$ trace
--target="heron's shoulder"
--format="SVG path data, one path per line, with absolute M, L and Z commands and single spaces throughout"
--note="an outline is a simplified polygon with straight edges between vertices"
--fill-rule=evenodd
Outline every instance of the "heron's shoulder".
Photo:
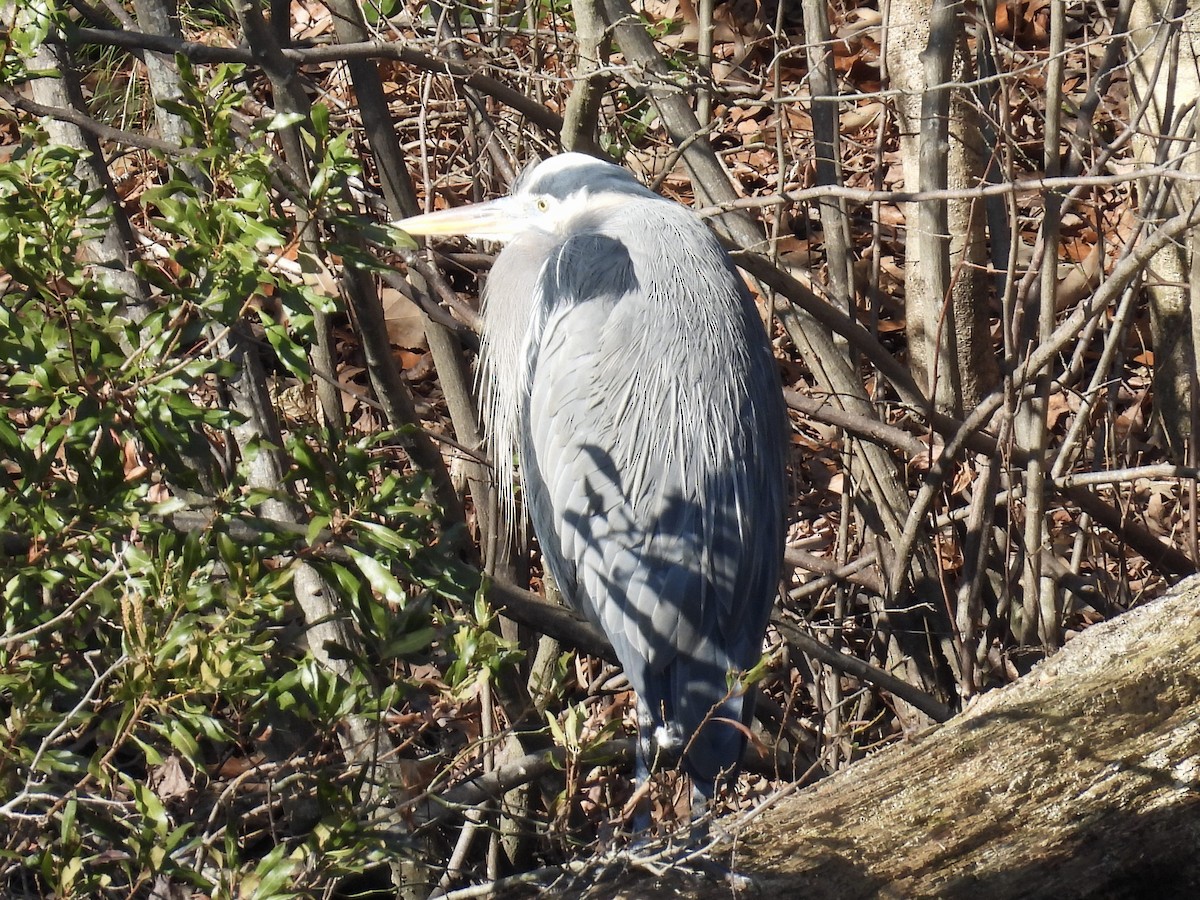
M 703 220 L 691 209 L 656 195 L 626 198 L 594 208 L 575 222 L 568 234 L 595 233 L 626 245 L 631 256 L 649 253 L 660 256 L 664 248 L 715 247 L 719 242 Z
M 642 193 L 614 194 L 606 196 L 603 202 L 593 203 L 592 206 L 601 218 L 622 220 L 628 227 L 634 228 L 640 225 L 650 225 L 661 222 L 675 222 L 699 225 L 703 226 L 703 222 L 693 210 L 674 201 L 656 194 L 646 192 Z

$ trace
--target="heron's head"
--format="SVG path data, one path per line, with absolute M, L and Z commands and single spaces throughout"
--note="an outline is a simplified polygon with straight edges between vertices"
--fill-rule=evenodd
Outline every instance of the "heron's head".
M 643 186 L 624 168 L 573 151 L 549 158 L 526 169 L 517 179 L 509 196 L 479 204 L 434 212 L 397 221 L 394 226 L 412 235 L 460 235 L 472 238 L 505 242 L 530 231 L 560 233 L 577 217 L 609 205 L 618 205 L 632 197 L 653 198 L 658 197 Z

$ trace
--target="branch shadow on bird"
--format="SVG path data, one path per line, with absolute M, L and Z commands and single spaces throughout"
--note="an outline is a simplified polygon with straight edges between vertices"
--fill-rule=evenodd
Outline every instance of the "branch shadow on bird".
M 639 733 L 635 782 L 640 789 L 655 768 L 678 766 L 691 777 L 695 789 L 693 816 L 706 810 L 721 784 L 732 782 L 749 733 L 754 691 L 736 677 L 759 662 L 769 605 L 743 595 L 762 589 L 748 569 L 760 555 L 746 552 L 747 531 L 735 516 L 717 513 L 688 496 L 632 497 L 611 454 L 592 444 L 581 447 L 590 464 L 575 492 L 583 501 L 562 516 L 553 531 L 557 544 L 542 543 L 544 561 L 568 599 L 608 636 L 637 696 Z M 702 481 L 691 492 L 700 497 L 721 496 L 721 491 Z M 650 824 L 647 806 L 634 815 L 635 830 L 643 831 Z M 768 542 L 771 532 L 748 530 Z M 538 471 L 527 468 L 525 478 L 540 478 Z M 568 548 L 560 542 L 564 534 L 571 540 Z

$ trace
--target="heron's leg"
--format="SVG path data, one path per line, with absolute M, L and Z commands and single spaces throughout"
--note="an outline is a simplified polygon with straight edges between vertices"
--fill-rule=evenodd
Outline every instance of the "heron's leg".
M 716 789 L 716 782 L 710 779 L 705 779 L 692 775 L 692 796 L 691 825 L 689 833 L 690 843 L 694 845 L 705 842 L 709 835 L 709 815 Z
M 650 826 L 650 811 L 649 782 L 656 751 L 653 737 L 654 721 L 649 709 L 639 696 L 637 700 L 638 741 L 635 762 L 635 793 L 642 795 L 634 809 L 633 826 L 635 833 L 646 833 Z

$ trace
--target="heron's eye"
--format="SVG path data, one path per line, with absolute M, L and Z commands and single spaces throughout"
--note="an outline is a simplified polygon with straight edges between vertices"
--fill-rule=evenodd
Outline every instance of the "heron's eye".
M 549 210 L 550 205 L 548 200 L 544 198 L 539 198 L 536 202 L 536 207 L 539 212 L 545 212 Z

